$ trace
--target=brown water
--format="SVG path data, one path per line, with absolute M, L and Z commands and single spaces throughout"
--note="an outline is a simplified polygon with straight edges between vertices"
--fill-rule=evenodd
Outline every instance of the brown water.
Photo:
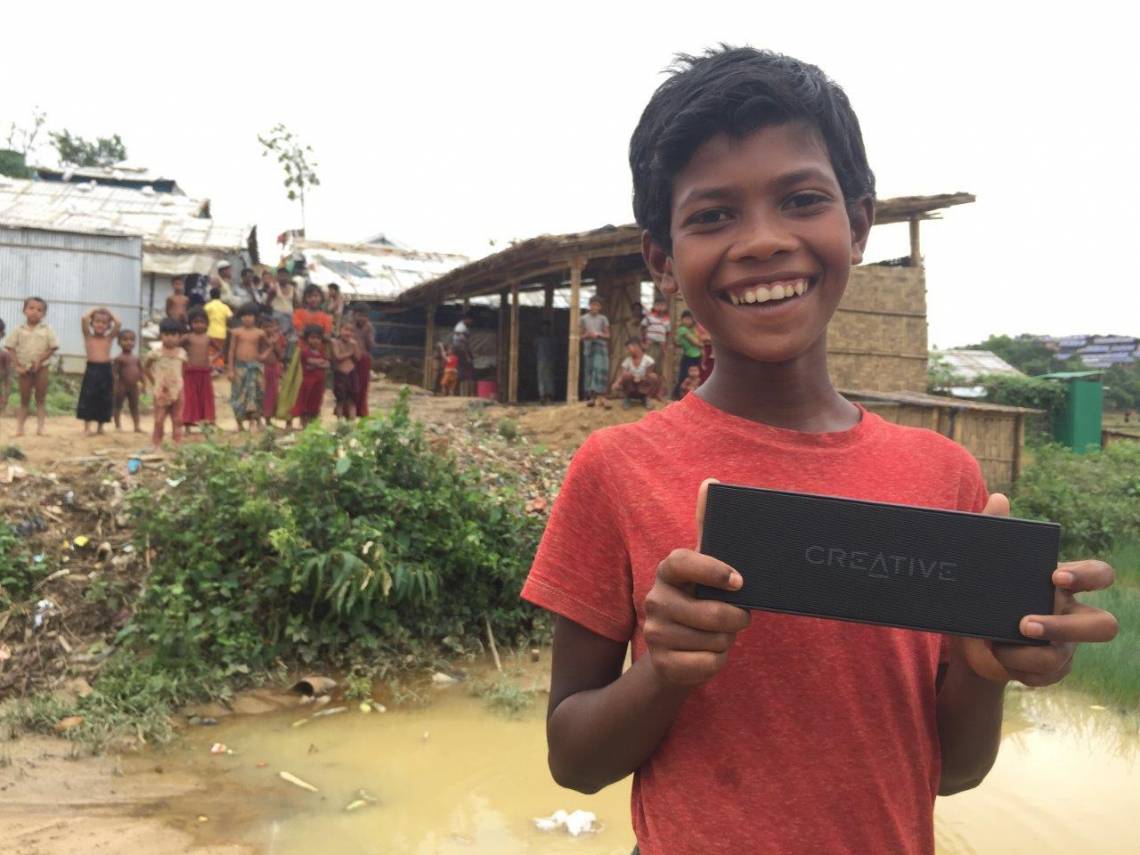
M 336 853 L 628 853 L 632 847 L 628 781 L 589 797 L 558 788 L 546 772 L 543 712 L 537 708 L 517 719 L 503 718 L 458 686 L 439 692 L 429 707 L 364 715 L 356 709 L 292 728 L 298 714 L 249 717 L 198 731 L 164 764 L 192 770 L 209 782 L 209 792 L 162 806 L 173 823 L 191 827 L 198 813 L 210 817 L 198 830 L 206 840 L 245 843 L 273 855 Z M 1136 720 L 1109 710 L 1093 710 L 1089 699 L 1052 692 L 1011 692 L 1004 738 L 997 765 L 980 789 L 937 801 L 937 847 L 940 855 L 975 853 L 1140 853 L 1140 743 Z M 531 822 L 560 808 L 593 810 L 604 827 L 599 834 L 572 838 L 564 832 L 542 833 Z M 379 797 L 379 803 L 350 813 L 344 810 L 360 787 Z M 306 792 L 277 778 L 283 769 L 319 788 L 319 793 Z M 209 756 L 208 746 L 221 740 L 238 753 L 227 756 Z

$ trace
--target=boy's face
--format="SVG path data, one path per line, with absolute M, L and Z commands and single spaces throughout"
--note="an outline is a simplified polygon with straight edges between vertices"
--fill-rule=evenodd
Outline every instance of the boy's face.
M 322 335 L 314 333 L 306 337 L 306 343 L 312 350 L 320 349 L 322 344 Z
M 206 332 L 208 325 L 208 320 L 199 316 L 193 319 L 190 324 L 191 329 L 194 333 L 201 334 Z
M 589 312 L 592 314 L 598 314 L 601 310 L 601 303 L 598 301 L 591 301 L 589 304 Z
M 321 295 L 317 292 L 310 292 L 305 298 L 305 304 L 310 310 L 314 310 L 319 307 L 321 300 Z
M 247 329 L 251 329 L 255 326 L 256 316 L 252 314 L 246 313 L 241 316 L 240 321 L 243 328 Z
M 351 327 L 347 325 L 342 325 L 339 331 L 339 336 L 342 341 L 349 343 L 354 340 L 355 335 Z
M 818 132 L 807 123 L 793 122 L 762 128 L 739 140 L 721 134 L 705 142 L 674 180 L 670 230 L 673 246 L 670 254 L 646 237 L 643 241 L 647 260 L 667 293 L 680 292 L 723 353 L 755 362 L 782 362 L 826 345 L 825 330 L 844 292 L 851 266 L 860 262 L 873 215 L 871 199 L 861 200 L 850 219 L 827 149 Z
M 281 269 L 283 270 L 278 270 L 276 275 L 278 284 L 282 286 L 287 286 L 289 283 L 289 275 L 287 270 Z
M 692 315 L 686 315 L 681 318 L 681 322 L 683 326 L 690 327 L 694 327 L 695 322 Z
M 174 348 L 179 346 L 181 338 L 180 334 L 176 332 L 162 332 L 160 335 L 163 346 L 167 348 Z
M 627 344 L 627 351 L 631 357 L 637 358 L 642 355 L 643 351 L 640 345 L 636 343 L 631 342 Z
M 663 301 L 656 301 L 653 305 L 653 312 L 658 315 L 662 315 L 666 313 L 666 303 Z
M 173 279 L 172 282 L 172 288 L 174 293 L 179 295 L 183 293 L 184 289 L 184 284 L 183 280 L 179 279 Z
M 106 332 L 109 325 L 109 321 L 106 315 L 101 313 L 93 315 L 91 320 L 92 328 L 96 335 L 102 335 Z
M 29 300 L 25 305 L 23 310 L 26 321 L 29 325 L 34 326 L 40 322 L 44 316 L 46 309 L 43 303 L 37 300 Z
M 362 326 L 368 322 L 368 315 L 364 312 L 359 311 L 355 311 L 353 314 L 354 321 L 357 326 Z
M 699 379 L 700 376 L 699 367 L 695 366 L 690 366 L 687 373 L 688 378 L 695 381 Z
M 132 334 L 123 334 L 119 339 L 119 343 L 121 350 L 125 353 L 132 351 L 135 345 L 135 336 Z

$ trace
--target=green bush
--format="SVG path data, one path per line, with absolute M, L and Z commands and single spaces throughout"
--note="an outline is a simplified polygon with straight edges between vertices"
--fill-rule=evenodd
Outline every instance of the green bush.
M 6 522 L 0 520 L 0 610 L 4 610 L 15 604 L 26 600 L 32 595 L 35 583 L 46 574 L 45 565 L 36 561 L 24 545 L 16 529 Z
M 1059 522 L 1062 527 L 1062 555 L 1067 558 L 1106 556 L 1120 544 L 1140 540 L 1140 444 L 1120 442 L 1098 451 L 1082 454 L 1054 445 L 1043 446 L 1036 450 L 1033 464 L 1026 469 L 1016 487 L 1011 508 L 1015 516 Z
M 389 415 L 342 427 L 335 433 L 310 428 L 286 451 L 205 443 L 184 448 L 171 478 L 185 481 L 159 493 L 140 491 L 132 496 L 138 543 L 153 550 L 152 571 L 135 617 L 123 633 L 132 646 L 168 668 L 215 668 L 231 674 L 266 668 L 276 661 L 345 663 L 448 639 L 477 639 L 486 613 L 501 640 L 518 643 L 543 630 L 538 613 L 517 598 L 541 531 L 542 520 L 526 514 L 522 499 L 509 488 L 486 489 L 474 472 L 460 470 L 453 459 L 430 450 L 418 425 L 409 419 L 406 395 Z
M 986 389 L 986 401 L 991 403 L 1044 410 L 1043 415 L 1031 418 L 1027 424 L 1029 437 L 1038 441 L 1050 441 L 1052 434 L 1053 418 L 1067 406 L 1067 390 L 1065 384 L 1054 381 L 1011 375 L 986 375 L 976 381 Z

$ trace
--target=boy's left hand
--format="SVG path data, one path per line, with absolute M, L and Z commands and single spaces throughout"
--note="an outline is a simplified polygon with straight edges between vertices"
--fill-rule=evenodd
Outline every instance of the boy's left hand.
M 976 673 L 987 679 L 1002 682 L 1012 679 L 1033 687 L 1047 686 L 1060 681 L 1070 672 L 1077 642 L 1109 642 L 1117 635 L 1118 623 L 1112 613 L 1080 603 L 1075 597 L 1077 592 L 1107 589 L 1113 584 L 1114 572 L 1111 566 L 1100 560 L 1081 560 L 1059 564 L 1052 577 L 1055 588 L 1054 613 L 1050 615 L 1029 615 L 1022 618 L 1019 629 L 1026 637 L 1049 640 L 1049 646 L 992 643 L 977 639 L 962 639 L 962 648 L 967 662 Z M 1009 500 L 1001 494 L 992 494 L 983 513 L 998 516 L 1009 516 Z

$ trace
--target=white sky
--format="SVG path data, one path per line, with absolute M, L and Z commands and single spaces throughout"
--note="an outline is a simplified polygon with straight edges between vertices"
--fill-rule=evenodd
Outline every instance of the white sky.
M 412 246 L 481 256 L 511 239 L 632 221 L 626 148 L 633 125 L 675 51 L 696 52 L 720 41 L 772 48 L 816 63 L 845 87 L 860 118 L 881 197 L 971 191 L 979 200 L 923 226 L 931 344 L 944 347 L 977 341 L 992 332 L 1140 334 L 1140 275 L 1131 259 L 1140 238 L 1140 86 L 1134 24 L 1125 4 L 1077 3 L 803 3 L 781 10 L 771 3 L 398 3 L 231 3 L 8 4 L 0 66 L 0 130 L 38 105 L 49 114 L 49 125 L 88 136 L 122 134 L 131 160 L 174 178 L 193 196 L 209 197 L 217 220 L 257 223 L 263 260 L 275 260 L 275 236 L 300 221 L 296 206 L 286 202 L 277 165 L 260 157 L 256 135 L 282 120 L 315 148 L 321 181 L 307 206 L 310 237 L 352 241 L 380 231 Z M 870 259 L 906 255 L 905 225 L 873 231 Z

